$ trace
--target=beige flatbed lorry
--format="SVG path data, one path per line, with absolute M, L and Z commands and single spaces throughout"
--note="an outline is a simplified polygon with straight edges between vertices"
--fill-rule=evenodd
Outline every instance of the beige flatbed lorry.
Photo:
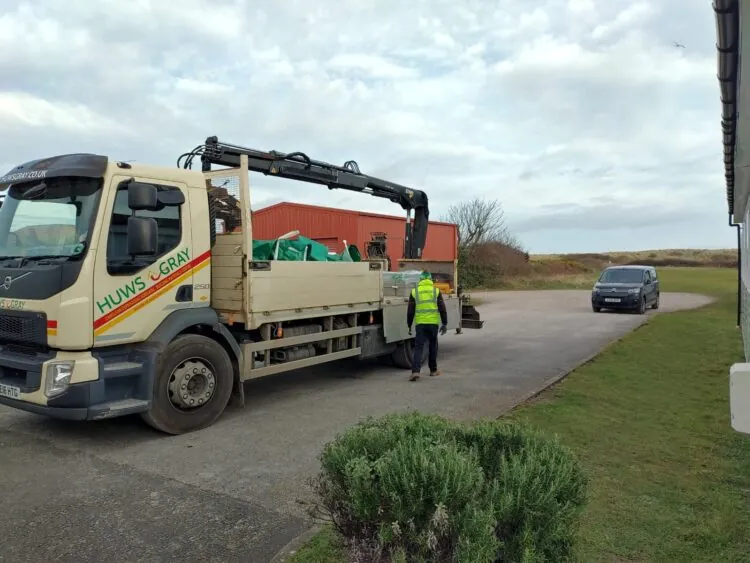
M 233 394 L 244 401 L 243 381 L 347 358 L 389 358 L 397 366 L 410 369 L 413 341 L 405 322 L 410 287 L 391 283 L 383 259 L 345 262 L 254 260 L 248 172 L 258 172 L 387 198 L 407 209 L 403 270 L 427 269 L 447 280 L 451 289 L 444 293 L 450 329 L 481 328 L 483 322 L 457 286 L 456 264 L 421 261 L 429 215 L 425 193 L 363 175 L 352 160 L 342 167 L 311 160 L 303 153 L 268 153 L 225 144 L 210 136 L 205 144 L 182 156 L 176 169 L 121 162 L 93 154 L 69 154 L 33 161 L 15 168 L 0 179 L 5 198 L 0 213 L 0 404 L 57 418 L 95 420 L 137 413 L 158 430 L 175 435 L 208 426 L 219 418 Z M 202 172 L 190 170 L 194 157 L 201 156 Z

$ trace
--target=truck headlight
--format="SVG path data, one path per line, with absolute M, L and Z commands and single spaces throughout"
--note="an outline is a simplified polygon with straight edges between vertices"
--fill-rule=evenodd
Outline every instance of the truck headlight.
M 45 394 L 48 398 L 54 397 L 66 391 L 70 383 L 74 367 L 74 361 L 66 362 L 53 362 L 49 364 L 46 371 Z

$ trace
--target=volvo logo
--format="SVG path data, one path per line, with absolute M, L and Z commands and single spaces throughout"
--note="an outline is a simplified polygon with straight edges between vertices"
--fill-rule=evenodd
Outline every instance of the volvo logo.
M 14 278 L 11 276 L 6 276 L 2 284 L 0 284 L 0 288 L 1 288 L 7 291 L 11 286 L 13 282 L 25 277 L 31 274 L 33 272 L 27 272 L 21 275 Z

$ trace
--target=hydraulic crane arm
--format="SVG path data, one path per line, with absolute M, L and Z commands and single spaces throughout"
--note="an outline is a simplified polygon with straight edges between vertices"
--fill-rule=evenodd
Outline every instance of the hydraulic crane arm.
M 324 185 L 331 189 L 342 189 L 364 193 L 389 200 L 400 205 L 407 213 L 404 249 L 404 259 L 420 259 L 425 245 L 429 216 L 428 198 L 426 193 L 361 173 L 358 164 L 354 161 L 348 161 L 342 166 L 310 159 L 305 153 L 297 152 L 284 154 L 276 151 L 266 152 L 220 142 L 216 136 L 206 138 L 205 144 L 178 158 L 178 166 L 191 169 L 194 156 L 201 156 L 203 172 L 210 171 L 212 164 L 227 167 L 239 167 L 241 156 L 246 155 L 248 159 L 248 169 L 254 172 L 311 183 Z

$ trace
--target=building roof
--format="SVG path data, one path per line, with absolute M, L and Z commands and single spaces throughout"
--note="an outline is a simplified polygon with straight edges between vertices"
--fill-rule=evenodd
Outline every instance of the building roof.
M 734 214 L 735 182 L 735 148 L 736 144 L 739 82 L 739 56 L 740 50 L 739 15 L 740 9 L 738 0 L 714 0 L 713 5 L 715 13 L 717 30 L 718 72 L 721 94 L 725 177 L 727 202 L 730 215 Z
M 274 209 L 289 207 L 307 210 L 313 210 L 325 212 L 333 212 L 350 215 L 371 217 L 375 218 L 392 219 L 397 219 L 401 220 L 405 217 L 400 216 L 353 210 L 320 206 L 290 202 L 280 202 L 254 211 L 252 213 L 256 215 L 263 214 Z M 430 224 L 435 224 L 455 226 L 453 223 L 430 220 Z

